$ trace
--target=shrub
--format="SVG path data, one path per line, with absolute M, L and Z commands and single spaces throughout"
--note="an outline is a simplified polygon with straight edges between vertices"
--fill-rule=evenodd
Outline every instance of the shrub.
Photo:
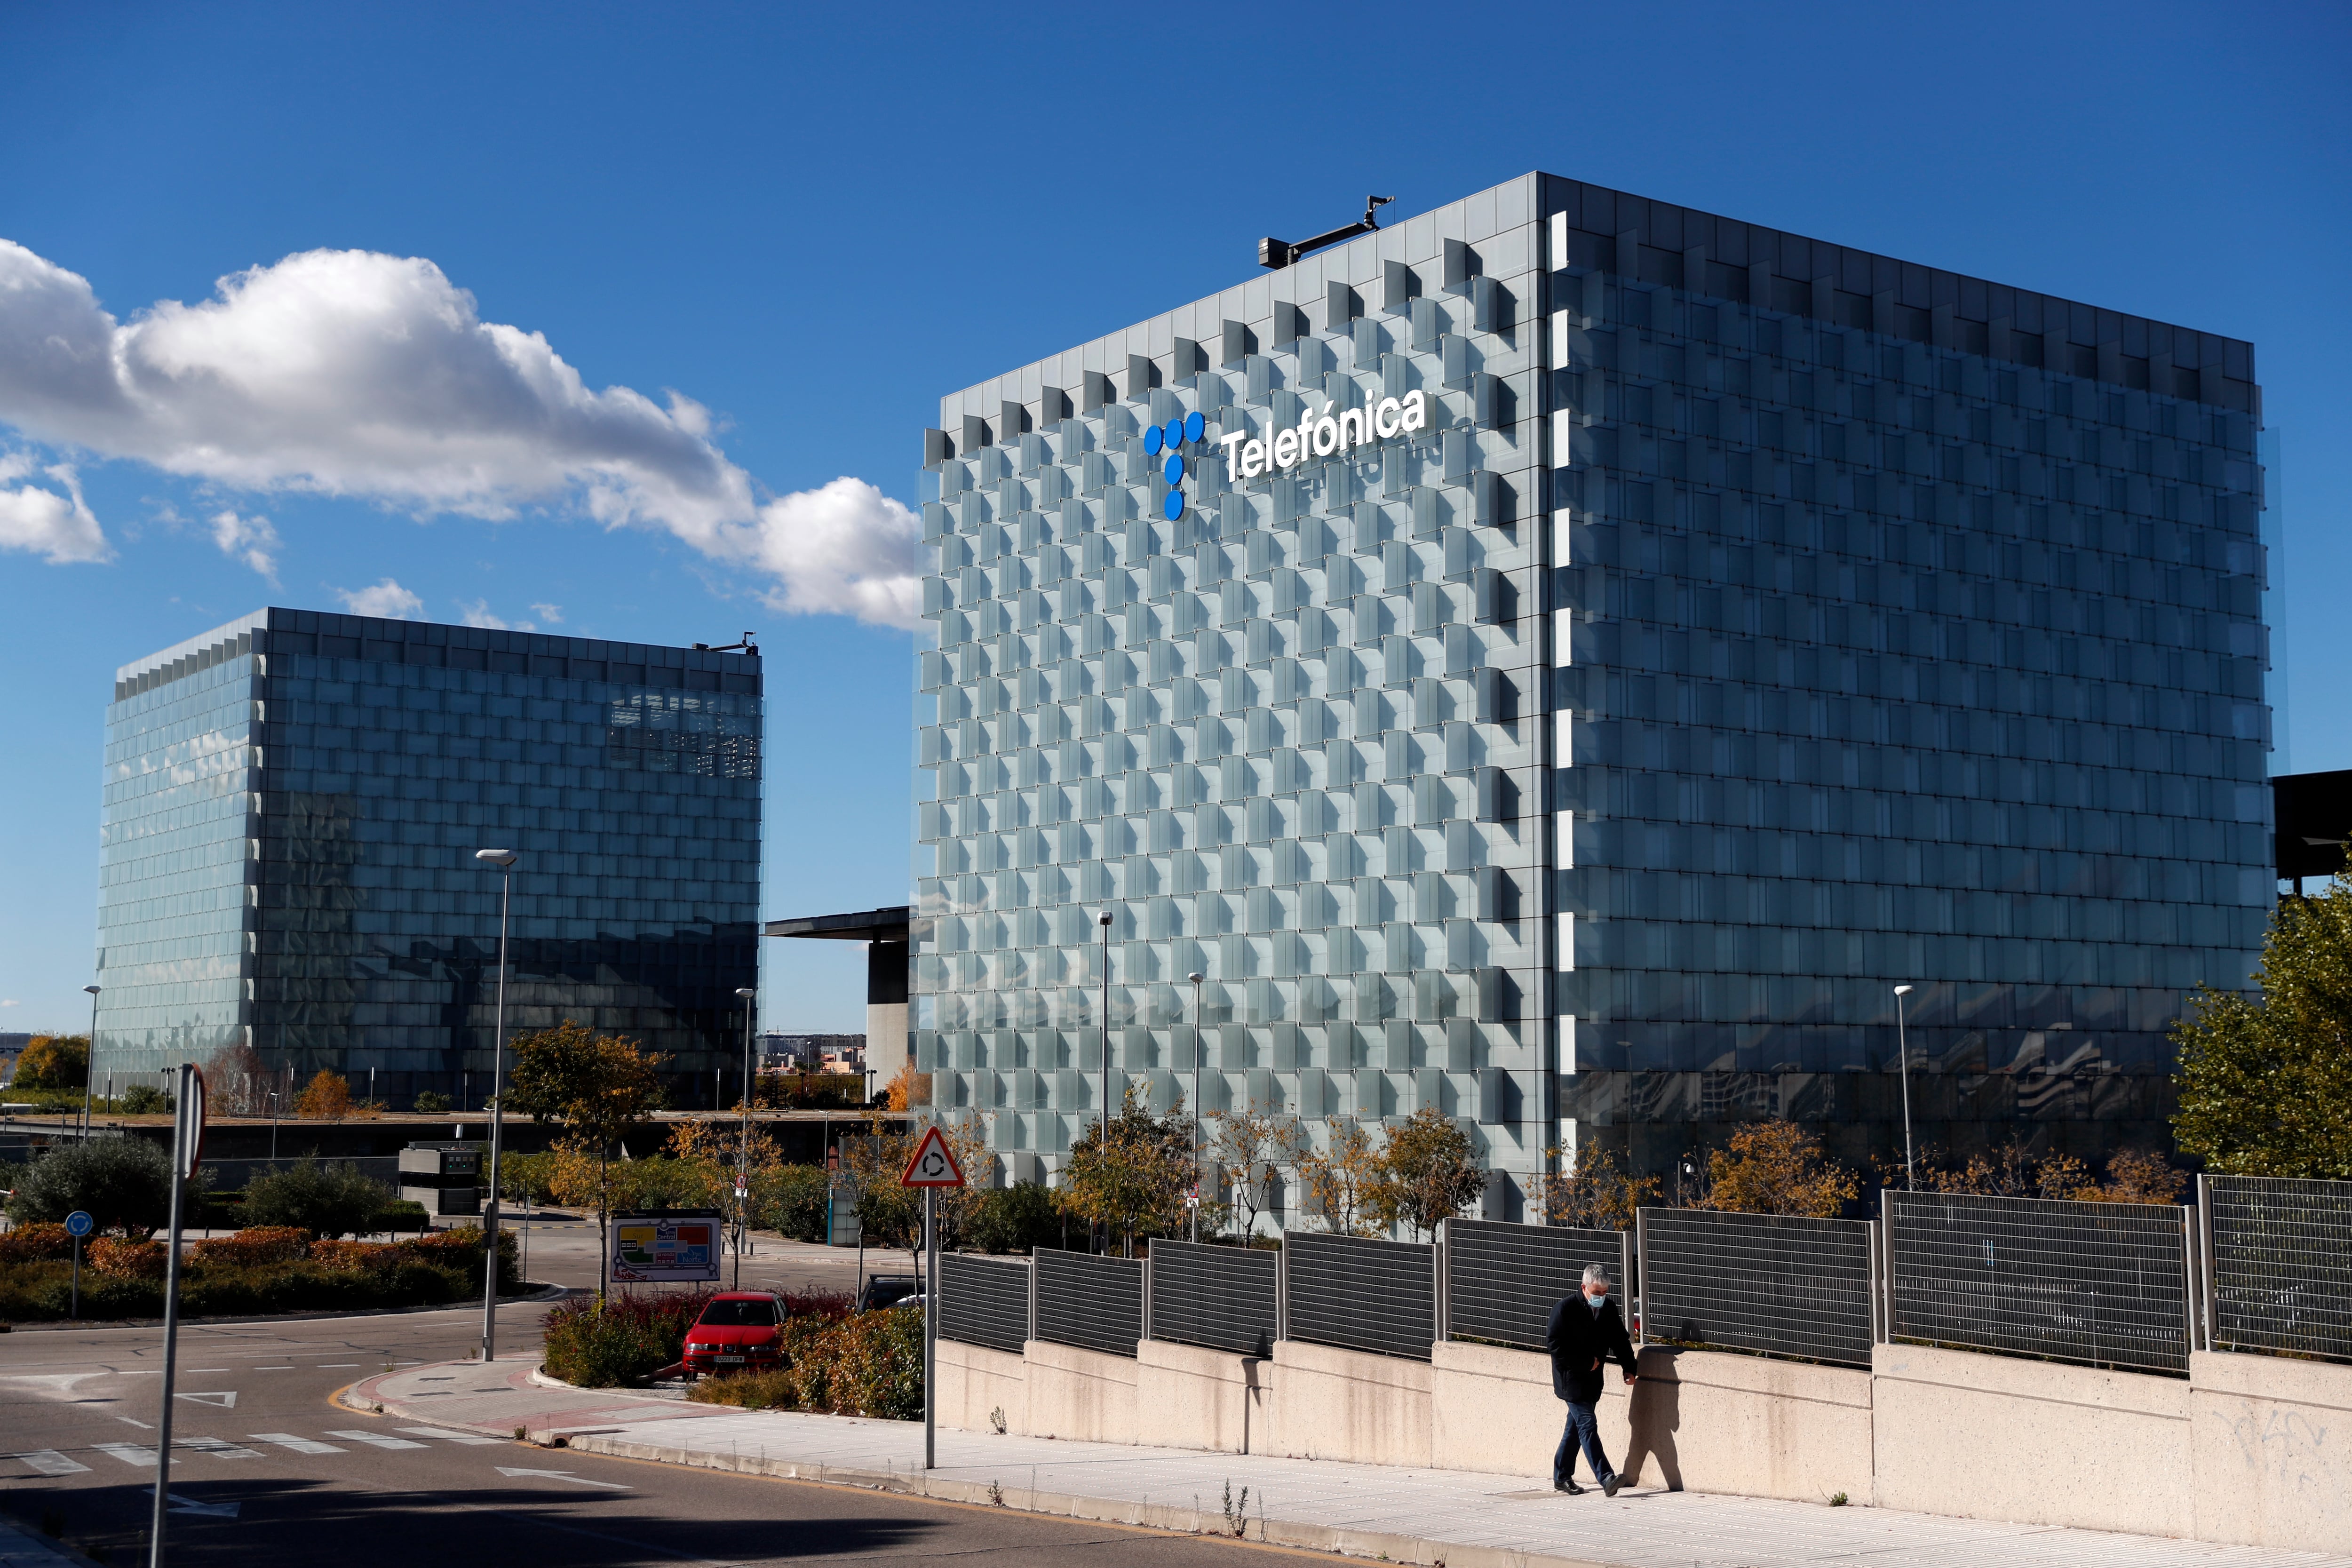
M 686 1334 L 714 1293 L 709 1289 L 636 1297 L 612 1296 L 565 1303 L 550 1311 L 545 1321 L 543 1363 L 548 1373 L 580 1387 L 614 1387 L 638 1381 L 682 1359 Z
M 48 1260 L 68 1260 L 72 1255 L 72 1239 L 63 1224 L 44 1222 L 19 1226 L 0 1238 L 0 1267 Z
M 415 1255 L 399 1243 L 376 1243 L 331 1239 L 311 1243 L 309 1251 L 310 1259 L 328 1268 L 387 1270 Z
M 78 1209 L 90 1213 L 98 1229 L 142 1236 L 168 1222 L 171 1187 L 170 1158 L 162 1149 L 142 1138 L 125 1136 L 96 1139 L 49 1150 L 20 1176 L 8 1212 L 17 1223 L 61 1221 Z
M 99 1274 L 114 1278 L 160 1280 L 165 1274 L 166 1248 L 163 1243 L 152 1241 L 133 1241 L 98 1236 L 86 1244 L 85 1258 L 90 1268 Z
M 348 1081 L 341 1074 L 320 1069 L 297 1096 L 294 1108 L 296 1116 L 310 1120 L 341 1120 L 351 1113 L 352 1101 Z
M 299 1260 L 310 1252 L 312 1233 L 298 1227 L 264 1226 L 244 1228 L 228 1237 L 196 1241 L 190 1247 L 190 1262 L 194 1265 L 247 1268 Z
M 173 1109 L 173 1100 L 155 1085 L 135 1084 L 125 1090 L 120 1100 L 120 1110 L 125 1115 L 143 1115 L 168 1112 Z
M 244 1218 L 249 1226 L 299 1228 L 321 1237 L 338 1237 L 371 1231 L 393 1193 L 384 1184 L 361 1173 L 354 1164 L 322 1165 L 312 1156 L 290 1167 L 252 1179 L 246 1188 Z
M 429 1226 L 429 1216 L 422 1205 L 415 1201 L 396 1198 L 387 1202 L 378 1215 L 376 1228 L 390 1234 L 424 1233 Z
M 826 1238 L 831 1184 L 826 1170 L 818 1166 L 793 1163 L 755 1175 L 756 1221 L 785 1237 L 803 1241 L 821 1242 Z
M 916 1419 L 922 1409 L 922 1314 L 903 1307 L 832 1318 L 813 1313 L 793 1315 L 782 1331 L 785 1364 L 776 1371 L 704 1380 L 690 1392 L 691 1400 L 752 1408 L 793 1409 L 898 1420 Z
M 1065 1222 L 1048 1189 L 1037 1183 L 1026 1182 L 981 1194 L 963 1236 L 967 1244 L 988 1253 L 1024 1252 L 1040 1246 L 1059 1246 Z
M 450 1110 L 452 1103 L 449 1097 L 437 1091 L 427 1089 L 418 1093 L 414 1097 L 413 1107 L 416 1112 L 426 1114 L 441 1114 Z

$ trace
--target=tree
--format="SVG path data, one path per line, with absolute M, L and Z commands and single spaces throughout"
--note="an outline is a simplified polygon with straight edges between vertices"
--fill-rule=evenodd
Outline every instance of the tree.
M 84 1088 L 88 1080 L 89 1046 L 88 1037 L 34 1035 L 19 1055 L 13 1087 L 23 1089 L 65 1089 Z
M 562 1201 L 594 1205 L 599 1219 L 600 1292 L 608 1271 L 610 1216 L 614 1210 L 614 1183 L 609 1168 L 612 1148 L 657 1105 L 660 1092 L 656 1072 L 667 1058 L 646 1052 L 634 1038 L 597 1034 L 568 1019 L 556 1028 L 523 1034 L 513 1040 L 514 1067 L 507 1080 L 507 1106 L 541 1123 L 560 1120 L 573 1131 L 558 1152 L 569 1152 L 572 1161 L 559 1160 L 554 1190 Z M 577 1167 L 591 1154 L 598 1168 L 591 1179 Z
M 1022 1182 L 1007 1188 L 992 1189 L 980 1194 L 974 1212 L 964 1228 L 967 1244 L 992 1254 L 1034 1251 L 1035 1247 L 1054 1245 L 1065 1233 L 1066 1221 L 1055 1204 L 1054 1194 L 1038 1183 Z
M 1433 1237 L 1440 1223 L 1460 1215 L 1485 1194 L 1488 1176 L 1474 1162 L 1472 1141 L 1457 1121 L 1433 1106 L 1425 1106 L 1391 1131 L 1380 1156 L 1378 1179 L 1370 1194 L 1370 1215 L 1383 1229 L 1402 1223 L 1422 1237 Z
M 1655 1176 L 1634 1177 L 1619 1167 L 1615 1154 L 1588 1142 L 1580 1145 L 1569 1169 L 1544 1176 L 1541 1192 L 1547 1225 L 1591 1229 L 1624 1231 L 1633 1227 L 1637 1209 L 1658 1194 L 1662 1182 Z M 1559 1152 L 1554 1148 L 1547 1152 L 1557 1161 Z
M 2312 1179 L 2352 1179 L 2352 869 L 2337 874 L 2323 897 L 2282 899 L 2273 919 L 2257 973 L 2260 999 L 2202 986 L 2171 1035 L 2179 1050 L 2175 1138 L 2181 1152 L 2201 1158 L 2214 1173 Z
M 1373 1207 L 1383 1175 L 1381 1156 L 1367 1132 L 1353 1121 L 1330 1123 L 1327 1150 L 1301 1152 L 1294 1160 L 1297 1176 L 1327 1230 L 1336 1235 L 1362 1237 L 1374 1234 Z
M 311 1155 L 292 1166 L 252 1178 L 246 1186 L 243 1219 L 247 1226 L 284 1226 L 306 1230 L 321 1238 L 361 1235 L 376 1230 L 384 1208 L 395 1195 L 389 1187 L 362 1173 L 354 1163 L 323 1164 Z
M 326 1070 L 320 1070 L 296 1098 L 294 1108 L 297 1117 L 309 1120 L 343 1120 L 353 1109 L 348 1080 L 342 1075 Z
M 917 1106 L 928 1106 L 930 1102 L 930 1075 L 915 1073 L 910 1057 L 889 1081 L 885 1089 L 885 1106 L 888 1110 L 903 1113 Z
M 252 1046 L 241 1042 L 216 1049 L 203 1064 L 208 1114 L 244 1116 L 267 1114 L 266 1094 L 275 1078 Z
M 749 1226 L 752 1215 L 759 1213 L 761 1193 L 774 1184 L 775 1173 L 784 1166 L 782 1152 L 766 1131 L 754 1125 L 750 1133 L 747 1168 L 744 1163 L 745 1145 L 742 1122 L 699 1118 L 672 1125 L 667 1152 L 688 1178 L 692 1205 L 719 1208 L 730 1226 L 740 1222 Z M 750 1177 L 747 1198 L 740 1205 L 734 1195 L 738 1169 L 746 1169 Z
M 1056 1196 L 1066 1212 L 1123 1237 L 1126 1255 L 1132 1257 L 1135 1237 L 1181 1234 L 1186 1217 L 1183 1197 L 1192 1177 L 1194 1124 L 1180 1102 L 1164 1116 L 1152 1116 L 1132 1082 L 1126 1088 L 1118 1115 L 1107 1125 L 1098 1118 L 1072 1146 Z
M 1695 1207 L 1749 1213 L 1834 1217 L 1859 1194 L 1855 1173 L 1822 1158 L 1819 1140 L 1792 1121 L 1778 1119 L 1742 1126 L 1733 1132 L 1727 1150 L 1716 1151 L 1707 1157 L 1708 1190 Z
M 7 1212 L 17 1225 L 62 1221 L 78 1209 L 89 1212 L 98 1229 L 142 1239 L 168 1222 L 171 1195 L 171 1160 L 163 1150 L 142 1137 L 109 1137 L 53 1148 L 19 1175 Z
M 1268 1205 L 1272 1184 L 1300 1153 L 1296 1124 L 1260 1109 L 1254 1101 L 1249 1110 L 1213 1112 L 1208 1120 L 1214 1126 L 1206 1156 L 1224 1167 L 1233 1195 L 1233 1207 L 1240 1218 L 1239 1233 L 1245 1238 L 1255 1235 L 1258 1219 Z

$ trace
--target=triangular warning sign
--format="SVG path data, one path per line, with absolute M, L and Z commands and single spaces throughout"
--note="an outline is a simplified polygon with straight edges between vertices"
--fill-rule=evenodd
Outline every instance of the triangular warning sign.
M 215 1392 L 184 1392 L 177 1394 L 176 1398 L 217 1405 L 224 1408 L 234 1408 L 238 1395 L 233 1391 Z
M 965 1184 L 965 1178 L 940 1129 L 933 1126 L 927 1129 L 919 1142 L 901 1178 L 902 1185 L 909 1187 L 962 1187 Z

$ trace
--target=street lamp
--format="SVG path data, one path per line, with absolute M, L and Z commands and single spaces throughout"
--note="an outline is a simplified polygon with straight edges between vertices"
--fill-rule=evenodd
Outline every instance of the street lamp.
M 519 857 L 509 849 L 484 849 L 476 851 L 477 862 L 500 869 L 502 879 L 499 971 L 494 1033 L 494 1083 L 489 1121 L 488 1197 L 482 1226 L 485 1247 L 485 1288 L 482 1325 L 483 1359 L 486 1363 L 495 1360 L 495 1318 L 499 1210 L 499 1167 L 502 1139 L 503 1089 L 503 1052 L 511 873 Z
M 1200 1142 L 1202 1109 L 1201 1099 L 1202 1068 L 1201 1016 L 1201 988 L 1205 976 L 1196 970 L 1187 975 L 1193 990 L 1193 1053 L 1194 1057 L 1193 1110 L 1193 1201 L 1192 1219 L 1192 1240 L 1197 1244 L 1201 1198 L 1202 1169 Z
M 91 1025 L 86 1054 L 85 1080 L 85 1101 L 81 1121 L 81 1133 L 84 1142 L 88 1142 L 90 1115 L 90 1092 L 95 1076 L 98 1007 L 100 987 L 93 984 L 83 988 L 91 997 Z
M 1893 987 L 1898 1008 L 1898 1047 L 1901 1068 L 1906 1150 L 1906 1190 L 1916 1191 L 1911 1112 L 1908 1089 L 1907 1040 L 1905 1025 L 1905 997 L 1914 990 L 1912 984 L 1905 984 Z
M 751 1066 L 751 1054 L 755 988 L 738 988 L 734 994 L 745 1003 L 743 1093 L 743 1110 L 737 1188 L 737 1232 L 735 1254 L 735 1288 L 740 1289 L 740 1265 L 748 1231 L 748 1173 L 751 1117 L 754 1081 Z
M 1102 1136 L 1107 1145 L 1109 1132 L 1109 1090 L 1111 1046 L 1110 1039 L 1109 963 L 1108 942 L 1113 919 L 1112 913 L 1107 910 L 1099 915 L 1101 966 L 1100 984 L 1101 1021 Z

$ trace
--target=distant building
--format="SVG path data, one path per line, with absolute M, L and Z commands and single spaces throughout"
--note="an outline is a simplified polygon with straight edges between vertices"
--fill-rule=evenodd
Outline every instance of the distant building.
M 736 988 L 756 985 L 763 683 L 761 659 L 745 652 L 677 648 L 268 607 L 121 668 L 106 718 L 99 938 L 100 994 L 95 1071 L 130 1074 L 247 1047 L 272 1070 L 374 1073 L 378 1095 L 402 1106 L 422 1089 L 480 1094 L 488 1083 L 499 974 L 501 876 L 474 858 L 478 848 L 513 849 L 509 1033 L 574 1021 L 640 1039 L 684 1085 L 739 1058 L 742 1013 Z
M 768 921 L 763 930 L 769 937 L 807 940 L 849 941 L 866 943 L 867 953 L 866 1032 L 861 1037 L 846 1037 L 862 1042 L 860 1070 L 871 1071 L 877 1089 L 893 1080 L 908 1059 L 908 906 L 898 906 L 845 913 Z
M 799 1034 L 770 1033 L 761 1037 L 762 1067 L 768 1070 L 862 1071 L 865 1064 L 866 1037 L 861 1034 Z

